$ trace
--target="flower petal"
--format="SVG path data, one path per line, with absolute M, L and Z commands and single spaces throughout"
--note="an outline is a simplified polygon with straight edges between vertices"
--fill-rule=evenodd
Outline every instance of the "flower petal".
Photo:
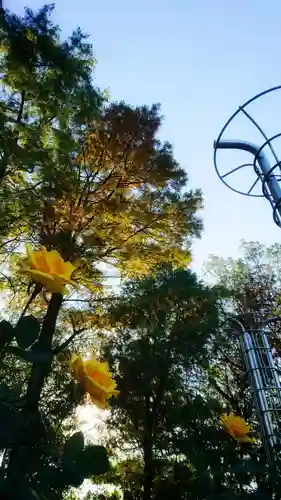
M 45 251 L 37 251 L 33 253 L 33 255 L 35 260 L 35 264 L 31 266 L 33 267 L 32 268 L 40 271 L 45 273 L 49 273 L 50 275 L 50 268 L 48 262 L 47 256 L 47 252 Z
M 57 280 L 52 276 L 46 273 L 30 269 L 25 269 L 24 271 L 33 281 L 38 282 L 46 287 L 47 290 L 53 293 L 63 293 L 65 284 L 60 282 L 62 281 L 61 280 Z
M 252 440 L 248 435 L 251 430 L 251 426 L 246 422 L 244 418 L 234 414 L 233 412 L 228 413 L 230 414 L 225 413 L 221 416 L 220 420 L 221 424 L 230 435 L 239 442 L 249 442 Z
M 48 252 L 46 257 L 47 257 L 49 268 L 51 274 L 64 274 L 64 262 L 60 254 L 56 250 L 52 250 Z
M 68 262 L 64 262 L 63 271 L 63 273 L 62 273 L 65 277 L 65 278 L 70 280 L 71 276 L 75 270 L 76 268 L 71 262 L 67 261 Z M 60 272 L 59 274 L 61 274 Z
M 75 267 L 69 262 L 64 262 L 60 254 L 55 250 L 48 251 L 44 248 L 39 251 L 32 251 L 31 247 L 28 243 L 26 246 L 27 258 L 20 262 L 21 271 L 28 275 L 36 282 L 38 282 L 45 286 L 50 292 L 63 294 L 67 292 L 65 285 L 77 286 L 75 282 L 70 279 Z
M 77 283 L 73 281 L 72 280 L 67 278 L 63 275 L 53 275 L 54 280 L 57 279 L 59 279 L 61 282 L 62 283 L 66 285 L 71 285 L 75 287 L 77 287 Z
M 36 265 L 36 261 L 34 255 L 34 251 L 33 253 L 32 248 L 30 244 L 28 243 L 27 242 L 26 247 L 27 259 L 33 267 L 34 266 Z
M 108 408 L 108 399 L 119 394 L 119 391 L 116 390 L 116 383 L 112 377 L 108 364 L 94 359 L 83 360 L 81 357 L 74 354 L 70 361 L 70 366 L 74 377 L 80 382 L 86 393 L 88 393 L 91 398 L 92 403 L 103 409 Z
M 76 355 L 77 354 L 73 354 L 70 360 L 70 368 L 73 373 L 74 378 L 79 381 L 81 381 L 82 380 L 84 376 L 83 367 L 83 361 L 81 357 Z
M 91 396 L 91 401 L 94 405 L 103 410 L 108 409 L 109 407 L 108 401 L 105 399 L 99 399 L 93 396 Z

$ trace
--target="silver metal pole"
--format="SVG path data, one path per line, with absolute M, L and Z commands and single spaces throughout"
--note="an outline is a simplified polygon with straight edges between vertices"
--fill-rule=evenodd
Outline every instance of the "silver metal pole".
M 244 360 L 250 385 L 252 391 L 254 403 L 260 427 L 262 438 L 268 461 L 271 461 L 274 446 L 280 443 L 281 433 L 281 389 L 280 378 L 274 363 L 271 350 L 265 329 L 266 325 L 258 329 L 245 330 L 244 326 L 235 318 L 229 318 L 231 322 L 235 324 L 236 330 L 239 334 L 240 345 Z

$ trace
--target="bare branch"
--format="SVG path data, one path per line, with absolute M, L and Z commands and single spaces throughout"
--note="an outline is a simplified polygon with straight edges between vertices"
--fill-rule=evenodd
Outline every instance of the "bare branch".
M 80 328 L 82 329 L 76 330 L 73 333 L 67 340 L 57 347 L 53 349 L 53 354 L 55 355 L 59 353 L 65 349 L 74 339 L 74 338 L 80 334 L 85 331 L 85 328 Z

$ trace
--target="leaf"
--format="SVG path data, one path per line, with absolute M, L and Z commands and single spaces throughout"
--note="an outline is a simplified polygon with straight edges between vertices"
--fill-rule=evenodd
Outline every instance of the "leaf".
M 14 330 L 11 324 L 7 321 L 4 320 L 0 322 L 0 350 L 2 350 L 5 346 L 11 342 L 14 336 Z
M 6 404 L 0 403 L 0 444 L 1 448 L 5 448 L 14 445 L 19 439 L 19 432 L 21 432 L 23 438 L 25 437 L 22 431 L 22 427 L 23 421 L 22 416 L 11 407 Z
M 68 484 L 72 484 L 74 486 L 80 482 L 81 478 L 87 478 L 94 475 L 106 473 L 109 469 L 109 463 L 106 450 L 103 446 L 88 446 L 84 449 L 84 437 L 82 432 L 77 432 L 65 443 L 63 458 L 64 464 L 64 470 L 66 475 L 69 475 Z
M 69 485 L 75 488 L 79 488 L 82 484 L 84 480 L 84 477 L 80 475 L 79 474 L 77 471 L 72 471 L 71 474 L 66 474 L 64 477 L 67 485 Z
M 46 493 L 50 492 L 49 491 L 50 487 L 55 488 L 63 489 L 69 486 L 78 487 L 83 483 L 84 477 L 79 476 L 75 469 L 68 471 L 62 470 L 55 466 L 51 465 L 46 467 L 39 473 L 40 483 L 41 490 L 46 488 Z
M 5 400 L 9 399 L 10 393 L 11 392 L 9 388 L 6 384 L 2 383 L 1 385 L 0 383 L 0 400 Z
M 83 451 L 77 463 L 78 470 L 85 478 L 89 477 L 93 475 L 103 474 L 109 471 L 109 462 L 106 450 L 103 446 L 96 446 L 92 445 L 86 447 Z
M 22 349 L 26 349 L 32 345 L 37 339 L 40 331 L 40 323 L 35 317 L 31 316 L 27 316 L 20 319 L 15 329 L 15 334 L 18 346 Z
M 64 449 L 63 458 L 65 462 L 74 462 L 75 460 L 84 449 L 84 437 L 82 432 L 80 431 L 81 432 L 77 432 L 71 436 L 65 444 Z
M 40 498 L 35 490 L 31 489 L 27 489 L 23 488 L 20 491 L 20 498 L 23 500 L 40 500 Z
M 22 394 L 22 383 L 17 383 L 10 391 L 10 393 L 8 397 L 8 400 L 12 402 L 16 402 L 19 401 Z

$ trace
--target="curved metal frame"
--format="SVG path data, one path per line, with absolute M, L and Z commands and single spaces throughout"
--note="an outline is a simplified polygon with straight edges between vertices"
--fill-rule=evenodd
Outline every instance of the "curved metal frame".
M 267 94 L 277 90 L 281 90 L 281 85 L 280 85 L 264 91 L 255 96 L 239 107 L 237 111 L 231 116 L 222 129 L 217 139 L 214 143 L 214 161 L 215 169 L 222 182 L 233 191 L 243 195 L 254 197 L 265 197 L 270 203 L 273 210 L 273 220 L 281 228 L 281 163 L 273 147 L 272 142 L 276 139 L 281 137 L 281 133 L 277 133 L 269 138 L 254 119 L 245 109 L 250 104 L 259 98 Z M 222 140 L 223 135 L 228 126 L 232 121 L 241 111 L 253 124 L 257 129 L 265 140 L 261 146 L 239 140 Z M 217 162 L 217 153 L 218 149 L 237 149 L 250 152 L 254 156 L 253 163 L 244 163 L 226 173 L 221 175 L 218 169 Z M 233 188 L 224 178 L 245 167 L 252 166 L 257 177 L 247 192 Z M 269 147 L 274 158 L 275 162 L 273 166 L 269 163 L 264 150 L 266 146 Z M 260 180 L 261 184 L 262 194 L 254 194 L 252 191 Z
M 275 139 L 281 135 L 280 133 L 274 136 L 269 139 L 261 128 L 253 118 L 248 114 L 250 113 L 245 112 L 245 108 L 250 104 L 261 97 L 272 92 L 276 90 L 281 90 L 281 85 L 265 90 L 256 95 L 247 101 L 235 111 L 227 121 L 221 130 L 216 141 L 214 143 L 214 163 L 216 172 L 218 176 L 227 187 L 236 193 L 241 194 L 245 196 L 251 196 L 255 198 L 260 198 L 264 195 L 249 194 L 234 188 L 222 179 L 231 172 L 222 176 L 219 171 L 217 163 L 217 152 L 218 148 L 217 146 L 221 141 L 223 135 L 228 126 L 239 113 L 244 113 L 255 126 L 261 134 L 266 141 L 260 149 L 262 150 L 267 144 L 269 146 L 277 164 L 279 160 L 272 146 L 271 141 Z M 248 165 L 253 167 L 256 162 L 256 157 L 253 164 L 252 163 L 241 165 L 236 169 L 241 168 Z

